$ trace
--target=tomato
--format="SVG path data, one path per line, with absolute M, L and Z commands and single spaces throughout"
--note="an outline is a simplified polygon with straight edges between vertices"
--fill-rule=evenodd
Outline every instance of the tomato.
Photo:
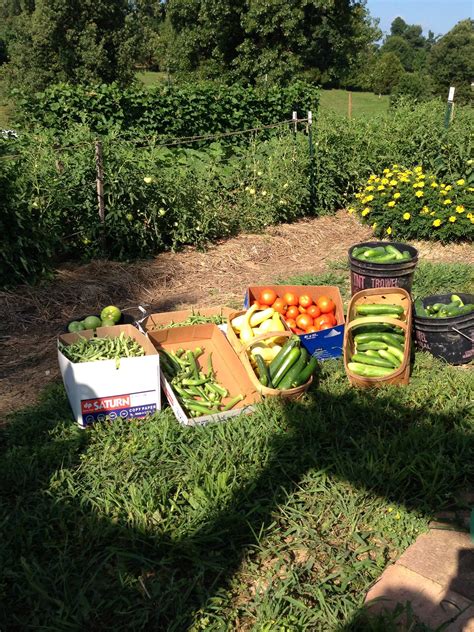
M 296 328 L 293 330 L 295 334 L 302 335 L 306 333 L 305 331 L 298 328 Z
M 289 306 L 286 312 L 286 316 L 284 316 L 288 319 L 296 319 L 299 315 L 300 313 L 297 306 Z
M 296 322 L 295 320 L 290 318 L 287 318 L 285 319 L 287 324 L 292 330 L 296 328 Z
M 267 288 L 263 290 L 262 290 L 260 294 L 259 300 L 260 304 L 268 306 L 270 306 L 276 301 L 277 297 L 277 296 L 276 292 L 272 289 Z
M 309 306 L 307 310 L 307 313 L 314 319 L 318 318 L 321 314 L 321 311 L 318 306 L 313 304 L 314 305 Z
M 297 295 L 291 292 L 288 292 L 283 295 L 283 298 L 286 304 L 290 306 L 297 306 L 298 304 L 298 299 Z
M 298 306 L 298 309 L 300 314 L 308 312 L 307 311 L 307 309 L 301 306 Z
M 287 306 L 282 298 L 277 298 L 272 305 L 273 309 L 283 315 L 284 315 L 287 309 Z
M 306 333 L 314 333 L 319 331 L 317 327 L 313 325 L 306 329 Z
M 332 326 L 328 324 L 324 324 L 324 325 L 320 327 L 319 331 L 322 331 L 327 329 L 331 329 L 332 327 Z
M 299 297 L 299 305 L 303 307 L 303 308 L 307 308 L 313 304 L 313 302 L 312 298 L 308 295 L 303 295 Z
M 261 307 L 258 301 L 256 300 L 254 300 L 252 304 L 252 305 L 256 305 L 257 306 L 257 310 L 260 310 Z
M 317 301 L 317 305 L 320 309 L 323 314 L 326 313 L 334 312 L 335 310 L 335 304 L 333 300 L 328 297 L 324 296 L 320 296 Z
M 316 318 L 314 323 L 316 327 L 317 327 L 321 330 L 326 324 L 328 327 L 332 327 L 334 323 L 333 321 L 335 320 L 331 314 L 324 314 L 317 319 Z
M 313 325 L 313 319 L 307 314 L 300 314 L 296 319 L 296 323 L 298 327 L 304 330 L 305 330 Z

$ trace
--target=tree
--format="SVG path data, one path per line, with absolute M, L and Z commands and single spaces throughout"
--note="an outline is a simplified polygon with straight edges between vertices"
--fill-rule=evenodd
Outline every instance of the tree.
M 390 53 L 384 53 L 380 56 L 375 68 L 374 72 L 373 89 L 375 93 L 382 94 L 389 94 L 398 83 L 404 72 L 403 66 L 396 54 L 388 52 Z
M 456 101 L 466 102 L 472 99 L 471 82 L 474 78 L 474 20 L 468 19 L 458 23 L 432 47 L 429 57 L 429 68 L 435 84 L 437 93 L 446 97 L 450 86 L 456 86 Z
M 10 61 L 7 65 L 7 77 L 11 85 L 33 91 L 42 90 L 49 84 L 63 81 L 75 83 L 92 83 L 118 81 L 125 84 L 133 79 L 134 51 L 140 39 L 133 10 L 127 0 L 36 0 L 34 11 L 30 14 L 23 12 L 14 20 L 14 35 L 9 46 Z
M 428 100 L 433 97 L 433 83 L 430 76 L 414 72 L 416 73 L 404 73 L 400 78 L 397 85 L 393 88 L 390 100 L 392 104 L 397 102 L 402 97 L 409 98 L 411 102 L 416 103 Z

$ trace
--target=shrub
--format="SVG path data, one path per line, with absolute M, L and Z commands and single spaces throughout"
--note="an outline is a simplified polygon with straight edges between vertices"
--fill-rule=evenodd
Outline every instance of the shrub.
M 474 237 L 474 187 L 468 185 L 473 176 L 472 159 L 466 165 L 466 178 L 461 178 L 451 184 L 440 182 L 434 174 L 424 172 L 422 166 L 415 166 L 413 170 L 393 165 L 391 169 L 385 168 L 382 174 L 370 174 L 366 186 L 357 193 L 355 206 L 349 209 L 350 213 L 358 213 L 364 223 L 370 223 L 377 237 L 401 239 L 438 239 L 445 242 Z

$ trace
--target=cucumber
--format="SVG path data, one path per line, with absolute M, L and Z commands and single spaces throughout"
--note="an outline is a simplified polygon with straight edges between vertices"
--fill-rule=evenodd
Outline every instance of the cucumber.
M 367 355 L 363 353 L 356 353 L 351 357 L 351 362 L 366 364 L 372 366 L 393 367 L 392 363 L 381 357 L 380 356 L 376 357 L 371 355 Z
M 396 370 L 393 368 L 385 367 L 371 366 L 360 363 L 353 362 L 349 362 L 348 365 L 349 370 L 355 374 L 360 376 L 372 378 L 383 377 L 388 376 Z
M 370 258 L 369 262 L 372 263 L 392 263 L 396 261 L 396 256 L 393 254 L 386 254 L 384 255 Z
M 292 389 L 293 388 L 300 386 L 306 383 L 314 373 L 318 365 L 318 361 L 316 357 L 312 356 L 306 366 L 294 380 L 291 385 Z
M 299 347 L 300 343 L 299 337 L 295 335 L 296 336 L 291 336 L 283 346 L 277 355 L 272 361 L 269 366 L 269 371 L 270 377 L 272 381 L 276 373 L 287 356 L 295 347 Z
M 272 386 L 268 369 L 265 362 L 260 354 L 254 355 L 257 366 L 258 372 L 260 382 L 263 386 L 271 388 Z
M 390 244 L 385 247 L 387 254 L 394 254 L 397 260 L 402 260 L 404 259 L 404 255 L 396 248 L 392 245 Z
M 400 362 L 400 363 L 403 362 L 404 356 L 404 352 L 397 347 L 390 345 L 388 345 L 386 349 L 387 351 L 397 358 Z
M 366 342 L 361 344 L 357 344 L 356 346 L 357 352 L 371 350 L 375 350 L 377 351 L 381 349 L 387 349 L 388 347 L 387 343 L 386 343 L 382 341 L 369 341 L 371 342 Z
M 280 382 L 278 388 L 281 389 L 287 389 L 291 388 L 291 384 L 306 366 L 308 361 L 308 353 L 304 346 L 301 350 L 300 356 L 296 363 L 293 365 Z
M 365 248 L 363 252 L 361 254 L 363 259 L 372 259 L 373 257 L 384 256 L 386 253 L 385 247 L 381 246 L 377 246 L 379 247 L 369 247 Z
M 301 351 L 299 347 L 293 347 L 284 359 L 278 370 L 272 378 L 272 382 L 274 387 L 280 389 L 280 383 L 285 375 L 289 370 L 298 360 L 301 354 Z
M 462 300 L 458 295 L 453 294 L 452 296 L 451 294 L 451 303 L 455 302 L 459 304 L 460 308 L 461 307 L 465 306 Z
M 429 314 L 427 310 L 429 308 L 424 308 L 422 300 L 419 298 L 417 298 L 414 303 L 415 311 L 416 316 L 421 317 L 429 317 Z
M 357 305 L 356 310 L 356 314 L 367 315 L 374 315 L 392 313 L 397 315 L 401 315 L 405 312 L 403 306 L 390 304 L 372 304 L 366 303 L 364 304 Z
M 398 358 L 393 355 L 390 351 L 386 350 L 379 350 L 378 352 L 381 358 L 388 361 L 394 368 L 398 368 L 399 367 L 401 363 Z

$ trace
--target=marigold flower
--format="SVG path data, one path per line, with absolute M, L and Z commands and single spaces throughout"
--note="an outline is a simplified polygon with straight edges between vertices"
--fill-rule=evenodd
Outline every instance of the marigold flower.
M 387 206 L 390 207 L 394 207 L 396 203 L 396 202 L 392 200 L 393 201 L 388 202 Z
M 431 187 L 436 188 L 438 187 L 438 185 L 434 180 L 431 184 Z
M 365 207 L 361 213 L 362 216 L 365 216 L 369 214 L 371 210 L 369 207 Z
M 390 169 L 386 168 L 383 170 L 384 175 L 385 174 L 386 174 L 390 173 Z
M 394 193 L 393 197 L 395 198 L 393 199 L 397 199 L 400 198 L 401 194 L 399 192 L 395 192 L 397 193 Z
M 455 210 L 459 213 L 463 213 L 465 209 L 463 205 L 457 205 Z
M 450 216 L 449 218 L 449 222 L 453 223 L 457 220 L 456 216 Z
M 461 186 L 465 184 L 465 180 L 462 178 L 458 180 L 457 179 L 456 184 Z
M 441 225 L 442 221 L 439 219 L 435 219 L 432 224 L 435 227 L 439 227 Z
M 422 172 L 422 168 L 421 166 L 417 166 L 414 168 L 414 172 L 416 173 L 420 173 Z
M 382 178 L 381 180 L 381 184 L 385 185 L 389 183 L 389 179 L 387 178 Z
M 450 199 L 445 199 L 443 202 L 444 205 L 448 205 L 452 204 L 452 200 Z
M 419 198 L 423 197 L 423 192 L 421 191 L 417 191 L 415 194 L 415 196 Z
M 377 188 L 378 191 L 383 191 L 385 189 L 384 185 L 379 185 Z
M 446 186 L 445 189 L 446 191 L 450 191 L 452 188 L 452 186 L 450 185 Z
M 403 215 L 403 219 L 405 220 L 409 220 L 411 216 L 409 212 L 405 212 Z
M 396 186 L 397 184 L 397 180 L 392 180 L 394 179 L 390 180 L 389 184 L 392 186 Z
M 366 187 L 365 190 L 368 191 L 372 191 L 374 190 L 374 186 L 372 185 L 370 185 Z
M 390 226 L 386 229 L 386 232 L 389 236 L 392 232 L 392 228 Z

